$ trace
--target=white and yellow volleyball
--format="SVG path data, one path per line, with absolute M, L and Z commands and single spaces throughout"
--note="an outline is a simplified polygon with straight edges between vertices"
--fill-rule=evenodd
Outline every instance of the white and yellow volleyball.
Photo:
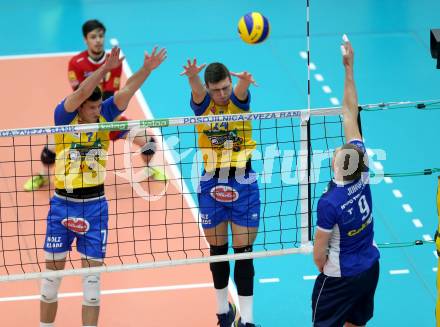
M 270 25 L 268 19 L 258 12 L 252 12 L 247 14 L 240 18 L 238 25 L 238 32 L 240 36 L 243 41 L 249 44 L 256 44 L 261 43 L 266 40 L 270 32 Z

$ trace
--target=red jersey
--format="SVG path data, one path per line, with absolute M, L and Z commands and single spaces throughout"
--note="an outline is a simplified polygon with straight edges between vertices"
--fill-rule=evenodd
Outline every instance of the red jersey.
M 105 61 L 106 55 L 99 61 L 95 61 L 89 57 L 87 49 L 86 50 L 76 55 L 70 59 L 68 67 L 68 78 L 72 88 L 76 89 L 81 82 L 82 82 L 103 64 Z M 100 85 L 103 92 L 114 92 L 119 90 L 120 84 L 120 80 L 122 72 L 122 65 L 107 73 Z

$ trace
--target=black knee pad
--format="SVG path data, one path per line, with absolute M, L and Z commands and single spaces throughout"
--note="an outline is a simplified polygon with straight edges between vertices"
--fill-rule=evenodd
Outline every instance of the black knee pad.
M 238 295 L 245 296 L 253 296 L 255 269 L 254 271 L 253 259 L 245 259 L 243 260 L 236 260 L 235 264 L 234 273 L 234 280 L 236 284 Z M 252 252 L 252 246 L 245 246 L 247 247 L 235 248 L 234 249 L 235 254 L 239 253 Z
M 53 165 L 55 162 L 56 154 L 49 149 L 48 146 L 45 146 L 42 151 L 41 154 L 40 159 L 43 164 L 48 165 Z
M 210 269 L 212 273 L 214 285 L 215 289 L 222 289 L 227 287 L 230 273 L 230 268 L 229 261 L 224 262 L 218 262 L 210 263 Z M 222 255 L 226 255 L 228 251 L 228 242 L 226 244 L 218 246 L 210 246 L 210 256 Z

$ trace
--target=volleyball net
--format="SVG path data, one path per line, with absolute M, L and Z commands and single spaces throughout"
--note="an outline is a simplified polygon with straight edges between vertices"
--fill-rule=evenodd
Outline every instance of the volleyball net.
M 56 275 L 74 275 L 92 272 L 116 271 L 189 264 L 251 257 L 255 258 L 292 253 L 310 253 L 318 200 L 332 176 L 331 161 L 334 149 L 344 143 L 340 108 L 321 108 L 310 110 L 294 110 L 227 115 L 190 117 L 105 123 L 4 130 L 0 130 L 0 281 L 30 279 Z M 45 251 L 46 223 L 57 172 L 52 168 L 46 169 L 51 182 L 43 188 L 29 192 L 23 190 L 23 183 L 41 169 L 40 155 L 42 147 L 52 142 L 54 134 L 77 134 L 98 131 L 115 131 L 130 130 L 127 139 L 109 143 L 109 149 L 103 155 L 107 162 L 105 172 L 92 172 L 105 182 L 105 193 L 109 208 L 108 230 L 101 237 L 106 246 L 106 254 L 103 267 L 81 268 L 81 257 L 74 241 L 64 271 L 45 272 Z M 252 253 L 210 257 L 208 244 L 204 238 L 197 198 L 200 180 L 203 169 L 203 155 L 198 146 L 197 126 L 201 124 L 213 125 L 227 122 L 244 123 L 248 121 L 252 123 L 252 138 L 257 143 L 252 155 L 252 168 L 257 174 L 261 204 L 259 229 Z M 157 141 L 156 153 L 148 166 L 164 169 L 167 180 L 156 180 L 147 173 L 139 148 L 133 140 L 146 134 L 154 134 Z M 82 233 L 74 218 L 66 226 L 66 231 Z M 93 160 L 103 160 L 95 153 L 86 153 L 79 157 L 89 157 Z M 223 190 L 224 201 L 229 201 L 229 190 Z M 378 105 L 369 105 L 368 109 L 382 108 Z

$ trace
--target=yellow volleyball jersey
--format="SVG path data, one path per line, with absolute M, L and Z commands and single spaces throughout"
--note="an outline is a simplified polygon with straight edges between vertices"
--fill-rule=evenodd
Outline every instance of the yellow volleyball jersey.
M 74 189 L 92 187 L 104 184 L 106 173 L 106 169 L 107 153 L 109 145 L 109 131 L 97 131 L 97 132 L 70 134 L 55 134 L 56 153 L 55 170 L 55 188 L 60 189 Z M 78 116 L 70 123 L 73 124 L 78 124 Z M 99 122 L 107 121 L 101 116 Z
M 105 131 L 99 130 L 94 132 L 55 134 L 55 151 L 56 155 L 55 166 L 55 188 L 68 190 L 98 186 L 104 184 L 106 173 L 106 166 L 110 131 Z M 57 106 L 55 113 L 55 121 L 56 125 L 74 125 L 78 124 L 78 115 L 76 112 L 70 113 L 64 111 L 64 101 Z M 103 102 L 99 119 L 100 123 L 112 121 L 121 113 L 114 103 L 112 97 Z
M 242 168 L 246 167 L 246 162 L 251 158 L 252 154 L 256 147 L 256 143 L 252 138 L 252 126 L 251 121 L 225 121 L 213 123 L 205 123 L 197 125 L 199 147 L 202 152 L 205 171 L 212 171 L 218 168 L 234 167 L 238 168 Z M 238 100 L 232 92 L 231 98 L 228 104 L 223 106 L 215 104 L 208 94 L 200 107 L 191 101 L 191 105 L 198 116 L 233 114 L 246 113 L 250 112 L 249 106 L 250 98 L 249 93 L 247 103 L 243 103 Z

